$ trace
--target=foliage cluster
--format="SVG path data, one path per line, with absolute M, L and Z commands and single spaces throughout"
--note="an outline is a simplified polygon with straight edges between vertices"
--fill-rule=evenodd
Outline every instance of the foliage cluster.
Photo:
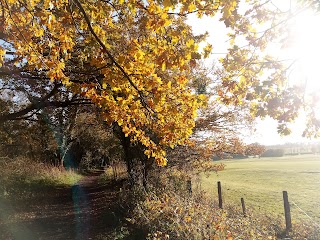
M 14 159 L 4 158 L 0 159 L 0 196 L 9 197 L 13 196 L 16 198 L 26 198 L 35 193 L 39 195 L 39 191 L 43 188 L 50 187 L 67 186 L 71 186 L 78 182 L 82 177 L 82 175 L 72 170 L 67 170 L 61 167 L 57 167 L 47 164 L 39 162 L 35 162 L 27 158 L 19 157 Z
M 107 165 L 113 165 L 118 163 L 123 157 L 123 151 L 120 145 L 119 139 L 114 136 L 113 131 L 111 127 L 105 125 L 98 116 L 93 113 L 81 113 L 76 116 L 75 124 L 71 133 L 72 138 L 71 145 L 75 145 L 80 148 L 81 154 L 80 158 L 78 159 L 79 163 L 81 169 L 86 169 L 95 168 Z M 79 149 L 70 148 L 74 151 L 79 151 Z
M 206 146 L 202 146 L 197 140 L 189 145 L 179 146 L 172 150 L 169 150 L 167 155 L 170 160 L 168 164 L 167 169 L 162 171 L 165 174 L 161 174 L 163 176 L 167 176 L 171 170 L 171 176 L 175 176 L 177 172 L 178 175 L 185 174 L 187 178 L 191 178 L 192 174 L 197 174 L 201 172 L 205 172 L 212 171 L 216 172 L 224 169 L 224 164 L 217 164 L 212 161 L 213 154 L 217 154 L 217 152 L 213 151 Z M 160 172 L 158 173 L 160 176 Z
M 26 121 L 6 122 L 0 126 L 0 130 L 2 143 L 0 149 L 1 155 L 12 158 L 20 156 L 26 157 L 35 161 L 52 164 L 56 166 L 79 167 L 84 170 L 101 166 L 103 160 L 105 165 L 120 160 L 122 152 L 119 145 L 119 141 L 113 134 L 112 129 L 103 123 L 92 109 L 86 109 L 86 113 L 83 108 L 67 108 L 63 109 L 56 109 L 52 111 L 48 111 L 40 117 L 39 121 L 29 123 Z

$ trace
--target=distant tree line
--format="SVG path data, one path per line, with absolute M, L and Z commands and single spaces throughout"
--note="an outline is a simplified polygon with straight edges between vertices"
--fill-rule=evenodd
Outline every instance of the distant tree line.
M 285 150 L 283 149 L 277 148 L 279 149 L 268 149 L 263 153 L 262 153 L 261 157 L 280 157 L 284 156 Z

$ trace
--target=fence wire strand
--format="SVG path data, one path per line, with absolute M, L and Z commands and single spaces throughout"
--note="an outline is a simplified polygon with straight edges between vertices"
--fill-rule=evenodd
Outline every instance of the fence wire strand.
M 320 229 L 320 225 L 315 221 L 313 221 L 315 220 L 311 217 L 302 209 L 293 201 L 291 201 L 298 209 L 312 221 L 314 225 Z

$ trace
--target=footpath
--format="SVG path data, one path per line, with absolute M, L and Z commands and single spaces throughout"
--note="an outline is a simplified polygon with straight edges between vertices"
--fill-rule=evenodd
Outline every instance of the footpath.
M 25 200 L 8 200 L 0 199 L 0 239 L 7 240 L 13 239 L 14 240 L 64 240 L 73 239 L 78 240 L 101 239 L 119 225 L 121 220 L 121 210 L 118 203 L 121 185 L 121 183 L 107 183 L 103 184 L 98 182 L 99 173 L 95 173 L 85 177 L 77 184 L 68 188 L 63 188 L 51 189 L 40 197 L 36 196 L 33 198 Z

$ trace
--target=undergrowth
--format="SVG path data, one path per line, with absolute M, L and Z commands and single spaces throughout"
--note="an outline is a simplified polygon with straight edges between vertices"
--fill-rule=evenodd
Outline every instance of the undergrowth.
M 27 197 L 34 191 L 40 190 L 47 187 L 52 187 L 71 186 L 78 182 L 83 176 L 72 170 L 66 170 L 62 167 L 57 167 L 50 165 L 38 162 L 32 161 L 27 158 L 20 157 L 15 159 L 2 159 L 0 163 L 0 179 L 1 183 L 0 188 L 0 196 L 5 196 L 15 195 L 15 197 Z
M 124 180 L 128 178 L 127 169 L 124 163 L 117 163 L 110 166 L 104 168 L 104 173 L 99 176 L 98 181 L 101 183 L 107 183 L 111 181 L 119 181 Z
M 130 213 L 121 227 L 117 229 L 108 237 L 103 239 L 111 239 L 110 236 L 114 239 L 146 239 L 150 240 L 167 239 L 193 239 L 197 240 L 240 239 L 244 240 L 257 239 L 294 239 L 298 240 L 307 239 L 313 240 L 320 239 L 320 232 L 308 222 L 299 222 L 293 223 L 293 230 L 287 235 L 285 231 L 285 222 L 282 216 L 268 215 L 257 212 L 247 212 L 245 217 L 240 209 L 231 205 L 223 207 L 225 209 L 219 209 L 218 204 L 213 201 L 212 197 L 202 191 L 200 187 L 194 187 L 192 194 L 188 192 L 186 180 L 191 177 L 179 171 L 171 171 L 152 179 L 147 192 L 140 187 L 128 192 L 130 196 L 131 209 Z M 128 205 L 128 198 L 122 198 L 127 200 Z

